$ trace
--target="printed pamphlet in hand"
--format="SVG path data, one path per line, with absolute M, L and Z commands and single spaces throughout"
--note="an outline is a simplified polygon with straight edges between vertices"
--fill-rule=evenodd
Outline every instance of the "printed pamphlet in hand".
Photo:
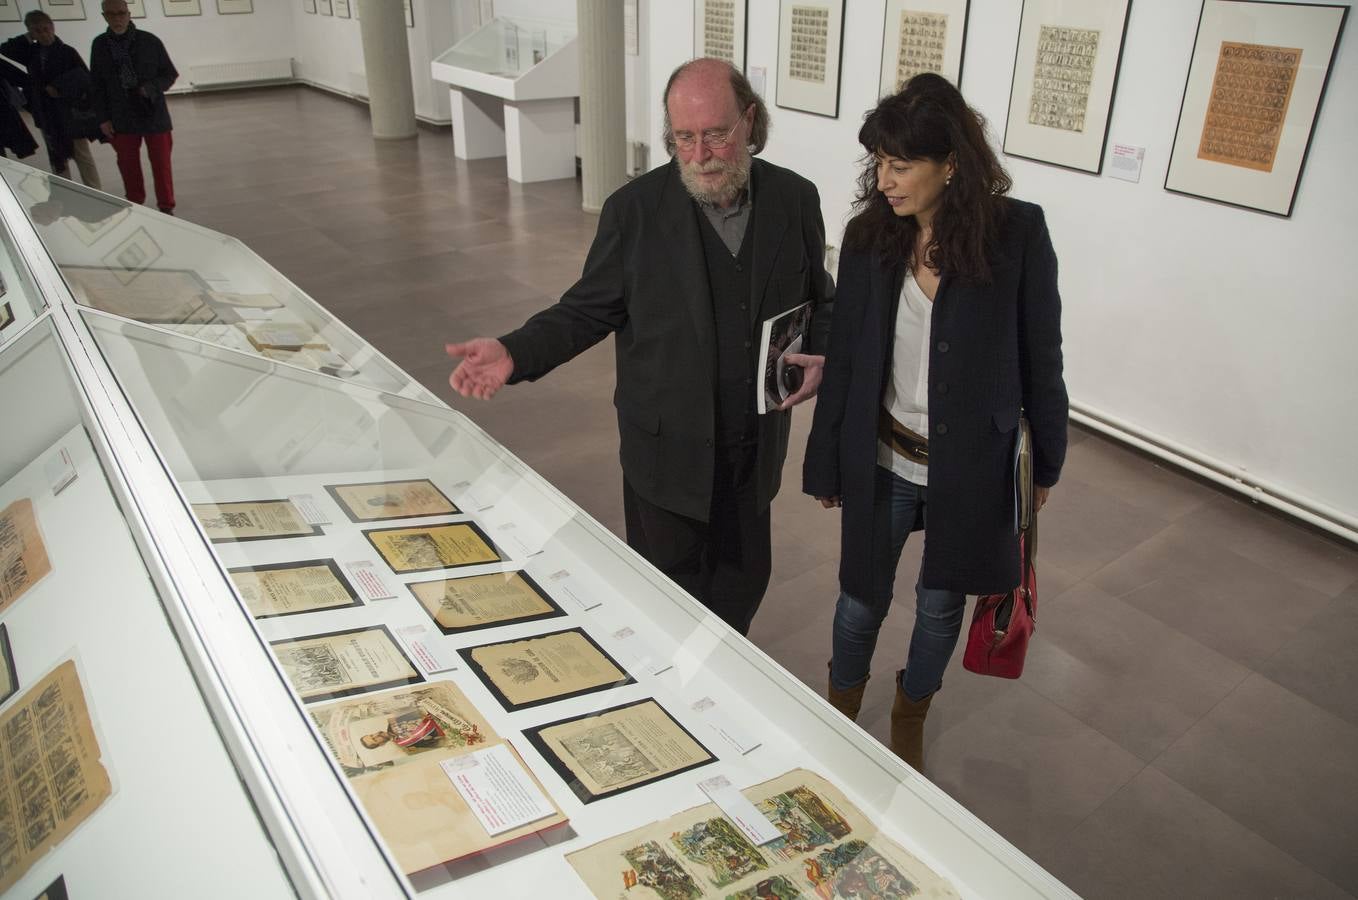
M 805 337 L 810 325 L 812 304 L 808 302 L 765 321 L 762 328 L 760 359 L 764 360 L 764 374 L 756 398 L 756 409 L 760 415 L 775 410 L 801 387 L 803 373 L 802 368 L 785 361 L 788 355 L 801 353 Z

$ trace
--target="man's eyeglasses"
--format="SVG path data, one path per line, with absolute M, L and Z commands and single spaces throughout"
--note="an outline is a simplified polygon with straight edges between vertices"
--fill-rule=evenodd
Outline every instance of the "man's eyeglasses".
M 701 141 L 706 148 L 713 150 L 725 149 L 730 142 L 732 136 L 744 120 L 749 111 L 748 106 L 746 110 L 731 128 L 724 132 L 714 130 L 704 131 L 701 136 Z M 690 132 L 676 132 L 673 137 L 676 147 L 688 151 L 696 147 L 699 138 Z

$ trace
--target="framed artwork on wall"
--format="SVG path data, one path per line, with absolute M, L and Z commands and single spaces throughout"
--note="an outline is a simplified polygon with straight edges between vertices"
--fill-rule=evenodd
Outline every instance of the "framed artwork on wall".
M 305 13 L 316 14 L 317 10 L 316 0 L 302 0 L 303 4 L 303 9 Z
M 838 112 L 845 0 L 780 0 L 776 106 L 837 118 Z
M 0 0 L 0 22 L 17 22 L 22 21 L 23 14 L 19 8 L 18 0 Z
M 884 26 L 879 94 L 885 96 L 898 92 L 910 78 L 923 72 L 940 73 L 955 85 L 960 86 L 970 0 L 887 0 Z
M 413 6 L 412 0 L 403 0 L 404 10 L 406 22 L 408 28 L 414 28 L 415 23 L 414 19 Z
M 132 19 L 143 19 L 147 17 L 145 5 L 145 0 L 128 0 L 128 7 Z
M 247 14 L 253 13 L 253 0 L 216 0 L 218 15 Z
M 333 16 L 333 11 L 331 0 L 317 0 L 317 4 L 318 14 L 325 16 Z
M 1165 183 L 1168 190 L 1286 217 L 1290 215 L 1349 7 L 1291 3 L 1267 3 L 1248 0 L 1204 0 Z
M 164 15 L 168 17 L 181 16 L 201 16 L 201 0 L 162 0 Z
M 351 5 L 350 0 L 333 0 L 333 9 L 336 18 L 351 18 Z
M 725 60 L 744 72 L 747 43 L 748 0 L 694 0 L 694 57 L 711 57 Z
M 1100 173 L 1131 0 L 1083 0 L 1078 4 L 1055 0 L 1024 0 L 1003 147 L 1004 153 L 1096 174 Z
M 86 14 L 83 0 L 40 0 L 39 5 L 42 11 L 47 13 L 54 21 L 82 21 L 86 19 Z

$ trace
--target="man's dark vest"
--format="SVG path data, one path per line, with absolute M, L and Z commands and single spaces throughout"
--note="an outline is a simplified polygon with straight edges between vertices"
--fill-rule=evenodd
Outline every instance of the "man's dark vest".
M 738 255 L 733 257 L 728 248 L 702 211 L 695 207 L 703 242 L 713 308 L 717 353 L 716 390 L 716 438 L 719 446 L 730 446 L 754 441 L 758 434 L 754 402 L 755 353 L 749 307 L 751 288 L 752 242 L 751 237 L 753 214 L 749 219 Z

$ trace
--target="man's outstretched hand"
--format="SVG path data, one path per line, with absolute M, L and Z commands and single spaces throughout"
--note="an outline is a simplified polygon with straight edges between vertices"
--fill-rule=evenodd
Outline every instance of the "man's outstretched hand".
M 490 338 L 477 338 L 462 343 L 446 344 L 446 354 L 460 361 L 448 379 L 451 387 L 463 396 L 489 400 L 506 382 L 513 373 L 514 362 L 505 346 L 498 340 Z

